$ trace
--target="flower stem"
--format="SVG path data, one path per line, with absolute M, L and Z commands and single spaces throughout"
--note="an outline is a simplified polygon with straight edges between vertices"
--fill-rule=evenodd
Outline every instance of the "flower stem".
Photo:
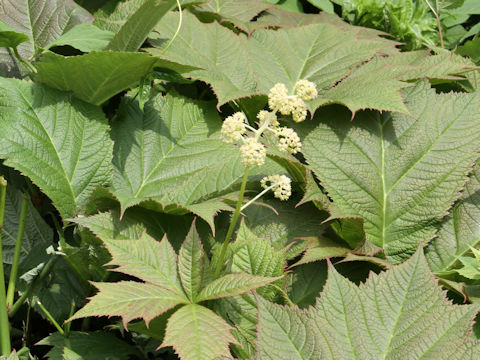
M 10 333 L 7 309 L 4 270 L 3 265 L 2 242 L 2 234 L 5 210 L 6 194 L 6 190 L 7 184 L 6 180 L 2 177 L 0 177 L 0 355 L 4 355 L 6 356 L 10 355 L 11 351 Z
M 225 237 L 220 253 L 216 267 L 215 274 L 215 279 L 219 277 L 221 271 L 223 266 L 225 254 L 232 235 L 236 226 L 237 221 L 241 212 L 242 205 L 243 203 L 243 199 L 249 172 L 249 167 L 247 166 L 244 173 L 242 181 L 239 195 L 235 211 Z
M 17 233 L 17 237 L 15 247 L 13 260 L 8 287 L 7 296 L 7 308 L 11 307 L 14 301 L 15 288 L 19 265 L 21 252 L 23 244 L 23 238 L 27 215 L 29 203 L 27 196 L 23 196 L 22 201 L 19 223 Z
M 62 336 L 65 334 L 64 331 L 58 323 L 53 317 L 50 313 L 43 305 L 38 299 L 36 302 L 36 303 L 51 323 L 55 326 L 57 330 Z
M 242 211 L 266 193 L 273 188 L 277 184 L 273 184 L 271 185 L 258 194 L 244 205 L 241 207 L 241 211 Z

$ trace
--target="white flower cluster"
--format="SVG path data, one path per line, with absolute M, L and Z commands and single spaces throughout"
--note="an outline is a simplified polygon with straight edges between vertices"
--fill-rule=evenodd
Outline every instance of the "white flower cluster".
M 266 155 L 266 149 L 264 145 L 260 143 L 254 138 L 247 138 L 243 144 L 240 148 L 241 158 L 242 163 L 246 166 L 256 165 L 260 166 L 264 164 L 265 159 Z
M 302 145 L 299 137 L 293 129 L 285 127 L 280 127 L 276 129 L 275 134 L 278 140 L 278 144 L 277 146 L 280 151 L 284 152 L 288 152 L 292 154 L 298 153 L 301 149 Z
M 225 143 L 232 143 L 240 140 L 246 131 L 246 127 L 245 127 L 247 120 L 245 115 L 241 112 L 237 112 L 231 116 L 227 117 L 224 121 L 222 126 L 221 133 L 222 138 Z
M 274 193 L 275 197 L 281 200 L 287 200 L 291 195 L 291 179 L 284 175 L 273 175 L 265 177 L 261 180 L 261 186 L 265 189 L 271 189 Z
M 307 115 L 307 107 L 304 101 L 312 100 L 316 98 L 318 94 L 315 84 L 307 80 L 299 80 L 295 86 L 296 95 L 288 95 L 288 91 L 284 83 L 276 83 L 270 90 L 268 96 L 268 102 L 270 109 L 275 112 L 279 112 L 283 115 L 292 115 L 293 120 L 296 122 L 301 122 L 305 120 Z
M 235 113 L 224 120 L 221 131 L 222 140 L 228 144 L 241 141 L 240 150 L 242 163 L 247 167 L 255 165 L 260 166 L 264 164 L 266 156 L 266 146 L 261 142 L 262 136 L 268 131 L 276 136 L 278 149 L 286 153 L 295 154 L 301 151 L 302 144 L 298 135 L 293 129 L 280 126 L 277 116 L 277 112 L 283 115 L 292 115 L 294 122 L 300 122 L 305 120 L 307 116 L 307 108 L 305 101 L 312 100 L 318 96 L 315 84 L 307 80 L 299 80 L 295 86 L 295 95 L 288 95 L 288 90 L 285 84 L 277 83 L 269 90 L 268 99 L 268 104 L 271 111 L 262 110 L 257 113 L 258 129 L 250 126 L 244 113 L 240 112 Z M 276 197 L 282 200 L 287 200 L 291 194 L 291 181 L 286 175 L 274 175 L 263 178 L 261 182 L 264 192 L 271 189 Z

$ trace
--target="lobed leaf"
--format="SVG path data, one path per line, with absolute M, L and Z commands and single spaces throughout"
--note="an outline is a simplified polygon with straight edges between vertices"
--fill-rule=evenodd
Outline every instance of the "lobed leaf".
M 304 127 L 304 155 L 343 217 L 363 217 L 365 221 L 364 227 L 368 241 L 384 249 L 389 261 L 401 262 L 414 252 L 419 242 L 425 244 L 434 236 L 439 222 L 456 199 L 467 178 L 467 174 L 478 155 L 478 139 L 480 135 L 480 123 L 474 120 L 473 115 L 480 109 L 480 97 L 478 93 L 437 94 L 425 84 L 420 84 L 404 93 L 410 111 L 416 119 L 397 114 L 362 113 L 352 124 L 347 113 L 334 109 L 319 114 L 320 123 Z
M 262 359 L 389 359 L 437 359 L 441 358 L 464 359 L 474 359 L 479 350 L 480 343 L 470 336 L 472 321 L 479 307 L 475 305 L 454 305 L 449 302 L 431 274 L 420 248 L 414 256 L 403 264 L 378 275 L 372 273 L 366 282 L 358 287 L 343 277 L 330 264 L 328 280 L 315 308 L 311 308 L 305 313 L 293 308 L 285 308 L 259 299 L 259 331 L 257 347 L 257 358 Z

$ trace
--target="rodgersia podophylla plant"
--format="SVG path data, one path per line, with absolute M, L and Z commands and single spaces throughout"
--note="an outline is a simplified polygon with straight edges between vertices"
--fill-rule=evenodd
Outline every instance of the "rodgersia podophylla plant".
M 220 253 L 219 261 L 217 265 L 216 276 L 220 274 L 226 250 L 241 211 L 269 191 L 273 191 L 275 197 L 283 201 L 288 199 L 291 194 L 291 179 L 285 175 L 278 174 L 264 177 L 260 182 L 264 190 L 245 204 L 242 203 L 250 166 L 263 166 L 267 154 L 267 150 L 263 140 L 267 133 L 273 134 L 276 140 L 276 146 L 281 152 L 295 154 L 301 151 L 302 144 L 298 135 L 293 129 L 281 126 L 277 114 L 286 116 L 291 115 L 294 122 L 301 122 L 306 119 L 308 110 L 305 102 L 316 98 L 318 94 L 315 84 L 307 80 L 299 80 L 295 86 L 295 95 L 289 95 L 287 87 L 282 83 L 277 83 L 268 92 L 268 105 L 270 110 L 260 110 L 257 115 L 257 128 L 250 125 L 245 114 L 241 112 L 237 112 L 225 119 L 221 131 L 222 142 L 239 145 L 242 163 L 245 167 L 245 171 L 236 208 Z

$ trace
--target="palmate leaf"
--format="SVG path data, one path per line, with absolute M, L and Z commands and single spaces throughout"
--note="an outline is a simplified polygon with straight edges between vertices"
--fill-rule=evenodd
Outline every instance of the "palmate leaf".
M 395 58 L 397 44 L 379 36 L 383 33 L 339 23 L 335 16 L 320 16 L 314 21 L 307 16 L 305 20 L 312 25 L 275 30 L 256 30 L 249 37 L 238 35 L 217 23 L 203 24 L 189 13 L 185 13 L 183 26 L 175 40 L 175 44 L 164 53 L 165 39 L 171 38 L 176 31 L 177 21 L 174 14 L 168 14 L 159 23 L 151 35 L 151 42 L 154 48 L 149 50 L 152 54 L 171 61 L 200 68 L 185 74 L 211 84 L 220 104 L 236 99 L 266 94 L 275 83 L 283 82 L 292 93 L 298 79 L 307 79 L 315 83 L 319 91 L 319 98 L 308 103 L 312 111 L 322 105 L 330 103 L 339 103 L 345 105 L 354 113 L 358 110 L 367 108 L 408 113 L 399 90 L 409 85 L 406 81 L 427 76 L 430 70 L 441 78 L 448 78 L 454 74 L 472 69 L 464 64 L 457 64 L 452 60 L 429 67 L 407 62 L 404 57 L 394 65 L 374 62 L 386 55 Z M 402 62 L 403 67 L 398 71 L 398 62 Z
M 207 308 L 195 304 L 191 304 L 183 307 L 172 315 L 169 320 L 167 326 L 164 340 L 162 346 L 172 346 L 182 360 L 212 360 L 222 356 L 230 357 L 230 352 L 228 346 L 229 343 L 234 343 L 235 339 L 231 334 L 231 328 L 223 319 Z
M 0 157 L 5 159 L 5 164 L 18 170 L 27 176 L 49 196 L 63 217 L 73 217 L 80 210 L 96 186 L 109 183 L 111 174 L 112 142 L 109 137 L 107 121 L 101 109 L 78 100 L 71 95 L 34 83 L 12 79 L 0 79 L 0 115 L 3 119 L 0 123 Z
M 447 217 L 437 233 L 437 237 L 432 241 L 426 249 L 426 257 L 431 269 L 435 273 L 440 273 L 449 271 L 463 255 L 470 251 L 470 247 L 475 247 L 480 241 L 480 166 L 478 162 L 470 177 L 470 181 L 467 183 L 462 196 L 455 205 L 450 215 Z
M 410 111 L 416 118 L 393 114 L 364 113 L 351 122 L 347 113 L 337 109 L 319 114 L 321 121 L 318 125 L 307 125 L 304 129 L 304 153 L 308 162 L 343 216 L 362 217 L 366 220 L 364 226 L 367 240 L 383 249 L 391 262 L 402 262 L 414 252 L 419 242 L 425 244 L 434 236 L 438 224 L 457 197 L 467 179 L 466 175 L 478 156 L 480 124 L 473 116 L 480 110 L 480 94 L 437 94 L 425 84 L 421 83 L 404 94 Z
M 0 20 L 19 32 L 25 34 L 30 40 L 23 43 L 18 46 L 18 50 L 21 56 L 25 59 L 30 59 L 38 50 L 38 48 L 45 48 L 56 39 L 75 26 L 79 24 L 92 22 L 93 18 L 89 13 L 78 5 L 72 0 L 5 0 L 0 2 Z M 16 63 L 6 49 L 0 48 L 0 74 L 4 76 L 9 75 L 18 75 L 19 70 Z
M 303 359 L 431 359 L 474 359 L 478 354 L 480 343 L 470 337 L 472 321 L 479 307 L 475 305 L 452 305 L 446 298 L 434 279 L 420 249 L 412 258 L 403 264 L 378 275 L 372 274 L 365 284 L 358 287 L 340 275 L 330 265 L 328 281 L 315 307 L 305 312 L 272 304 L 259 298 L 259 314 L 258 359 L 286 359 L 290 360 Z

